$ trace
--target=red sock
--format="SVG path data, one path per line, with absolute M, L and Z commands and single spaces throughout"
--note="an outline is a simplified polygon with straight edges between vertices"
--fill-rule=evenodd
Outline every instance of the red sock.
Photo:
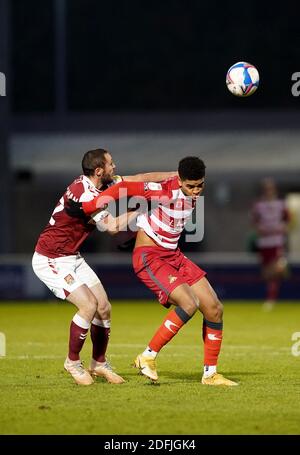
M 80 316 L 76 314 L 73 319 L 70 326 L 69 350 L 68 356 L 71 361 L 79 360 L 80 356 L 79 355 L 85 341 L 88 331 L 89 323 Z
M 163 324 L 159 328 L 151 340 L 148 346 L 152 351 L 159 352 L 165 344 L 167 344 L 177 333 L 184 324 L 192 317 L 188 315 L 184 310 L 179 307 L 177 307 L 169 313 L 165 319 Z
M 218 357 L 220 352 L 222 340 L 222 332 L 223 324 L 222 322 L 218 323 L 208 321 L 204 319 L 203 322 L 203 330 L 204 352 L 204 365 L 213 366 L 217 365 Z
M 279 280 L 272 280 L 267 283 L 267 300 L 272 300 L 276 301 L 278 297 L 279 292 L 280 282 Z
M 94 318 L 91 325 L 91 331 L 90 331 L 93 347 L 92 358 L 98 362 L 105 362 L 106 357 L 105 356 L 109 339 L 110 333 L 110 321 L 102 321 Z

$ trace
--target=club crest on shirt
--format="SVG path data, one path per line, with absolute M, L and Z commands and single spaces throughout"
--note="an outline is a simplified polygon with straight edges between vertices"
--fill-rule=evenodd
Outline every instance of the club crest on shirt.
M 69 274 L 65 277 L 64 278 L 64 279 L 68 285 L 72 285 L 75 281 L 74 277 L 70 274 Z
M 177 279 L 177 277 L 176 276 L 172 276 L 171 274 L 169 275 L 168 276 L 169 282 L 170 284 L 174 283 Z
M 160 290 L 158 296 L 158 300 L 161 304 L 163 301 L 164 297 L 164 293 L 161 291 Z

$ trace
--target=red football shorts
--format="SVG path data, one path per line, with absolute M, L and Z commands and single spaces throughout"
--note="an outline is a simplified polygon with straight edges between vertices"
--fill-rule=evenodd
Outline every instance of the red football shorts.
M 194 284 L 206 275 L 206 272 L 201 269 L 184 255 L 178 247 L 176 250 L 169 250 L 162 247 L 151 246 L 143 247 L 134 248 L 133 255 L 133 266 L 136 274 L 141 281 L 151 290 L 155 293 L 160 303 L 166 307 L 170 307 L 168 300 L 170 294 L 175 288 L 184 283 L 190 286 Z
M 284 249 L 281 247 L 270 247 L 268 248 L 259 248 L 259 253 L 261 260 L 263 266 L 266 266 L 276 261 L 281 257 L 284 256 Z

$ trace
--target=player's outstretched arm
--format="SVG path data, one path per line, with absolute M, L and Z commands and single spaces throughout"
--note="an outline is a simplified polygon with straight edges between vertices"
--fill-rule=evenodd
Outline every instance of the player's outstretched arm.
M 124 181 L 110 187 L 106 190 L 102 192 L 99 196 L 88 202 L 82 202 L 82 209 L 86 215 L 90 215 L 95 212 L 104 207 L 112 201 L 120 199 L 124 197 L 132 197 L 134 196 L 143 197 L 147 200 L 154 199 L 158 199 L 163 196 L 168 197 L 168 192 L 165 188 L 165 185 L 163 184 L 152 182 L 124 182 Z
M 98 210 L 103 208 L 107 204 L 108 204 L 114 200 L 117 200 L 123 197 L 141 196 L 145 196 L 144 182 L 125 182 L 123 181 L 119 183 L 110 187 L 104 191 L 98 196 L 92 200 L 87 202 L 82 202 L 82 209 L 86 215 L 90 215 Z
M 171 171 L 169 172 L 156 172 L 142 173 L 130 176 L 123 176 L 123 181 L 132 182 L 161 182 L 175 176 L 179 176 L 177 171 Z

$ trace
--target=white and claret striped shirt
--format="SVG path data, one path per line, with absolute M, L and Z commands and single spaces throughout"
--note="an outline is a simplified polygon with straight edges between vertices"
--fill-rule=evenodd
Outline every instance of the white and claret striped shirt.
M 260 233 L 258 235 L 257 244 L 259 248 L 263 248 L 284 247 L 286 240 L 286 227 L 290 217 L 285 201 L 280 199 L 275 199 L 273 200 L 260 200 L 255 203 L 252 210 L 252 215 L 255 226 Z

